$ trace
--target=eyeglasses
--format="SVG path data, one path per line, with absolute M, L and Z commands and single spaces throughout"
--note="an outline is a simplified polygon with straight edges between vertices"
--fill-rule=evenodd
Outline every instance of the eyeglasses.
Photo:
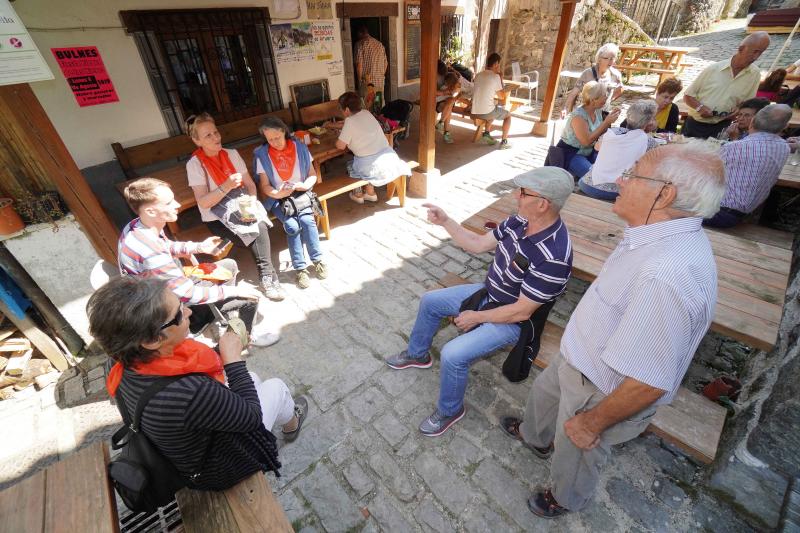
M 160 328 L 160 330 L 166 329 L 172 326 L 176 326 L 180 324 L 183 320 L 184 316 L 184 308 L 185 308 L 183 303 L 181 303 L 177 312 L 173 319 L 163 324 Z
M 670 181 L 647 177 L 635 174 L 629 171 L 625 171 L 620 175 L 621 181 L 626 182 L 633 178 L 646 180 L 661 183 L 665 185 L 672 185 L 672 182 Z
M 527 193 L 521 188 L 518 188 L 519 192 L 521 196 L 525 196 L 530 197 L 539 198 L 543 199 L 547 201 L 550 201 L 550 199 L 540 195 L 535 194 Z
M 610 61 L 613 61 L 617 58 L 614 56 L 600 56 L 599 59 L 602 59 Z

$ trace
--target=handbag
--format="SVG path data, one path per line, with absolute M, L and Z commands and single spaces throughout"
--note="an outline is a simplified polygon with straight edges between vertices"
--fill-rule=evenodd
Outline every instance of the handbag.
M 140 429 L 141 417 L 146 406 L 153 397 L 166 386 L 188 375 L 204 375 L 196 373 L 158 378 L 142 393 L 137 403 L 133 420 L 130 419 L 121 394 L 116 396 L 125 425 L 115 432 L 111 440 L 113 450 L 122 450 L 108 465 L 108 474 L 116 490 L 126 507 L 135 512 L 152 512 L 172 501 L 177 491 L 187 486 L 199 476 L 199 472 L 187 478 L 180 474 L 172 462 L 165 458 Z M 202 459 L 201 466 L 205 461 L 213 441 L 213 433 Z
M 280 200 L 280 207 L 286 218 L 297 216 L 306 210 L 310 208 L 315 215 L 319 216 L 323 216 L 321 205 L 317 195 L 312 191 L 295 192 L 290 196 Z

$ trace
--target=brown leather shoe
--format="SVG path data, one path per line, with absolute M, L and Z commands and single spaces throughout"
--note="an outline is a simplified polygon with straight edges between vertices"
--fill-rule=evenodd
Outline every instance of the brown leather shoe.
M 520 442 L 534 453 L 538 457 L 542 459 L 548 459 L 552 454 L 554 448 L 552 444 L 545 448 L 536 447 L 524 441 L 519 429 L 522 420 L 514 417 L 503 417 L 501 420 L 501 427 L 506 435 Z

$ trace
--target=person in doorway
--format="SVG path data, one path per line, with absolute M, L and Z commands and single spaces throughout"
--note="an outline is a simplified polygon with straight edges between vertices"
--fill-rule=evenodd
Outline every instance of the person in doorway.
M 611 102 L 620 97 L 623 91 L 622 74 L 613 66 L 620 52 L 619 47 L 613 43 L 605 43 L 596 52 L 594 64 L 583 71 L 577 81 L 575 86 L 569 93 L 565 101 L 565 106 L 562 112 L 562 117 L 573 111 L 585 84 L 591 81 L 604 83 L 607 93 L 602 109 L 604 116 L 611 112 Z
M 188 182 L 193 191 L 202 219 L 214 234 L 245 246 L 250 250 L 254 258 L 262 288 L 269 299 L 279 301 L 285 299 L 285 293 L 281 287 L 271 259 L 271 249 L 268 231 L 272 224 L 262 204 L 257 201 L 257 188 L 248 171 L 245 163 L 236 150 L 222 147 L 222 139 L 214 120 L 208 113 L 189 117 L 186 122 L 187 133 L 198 148 L 186 164 Z
M 697 347 L 711 325 L 717 298 L 717 267 L 709 240 L 701 226 L 702 218 L 716 212 L 725 190 L 725 170 L 713 146 L 697 141 L 688 144 L 663 146 L 647 152 L 631 171 L 618 178 L 620 193 L 612 210 L 627 223 L 624 236 L 576 307 L 562 335 L 560 353 L 533 382 L 522 419 L 510 415 L 501 419 L 501 428 L 508 436 L 523 443 L 537 458 L 550 459 L 550 488 L 537 491 L 527 500 L 528 509 L 538 517 L 553 518 L 585 508 L 595 492 L 601 469 L 613 446 L 638 437 L 650 424 L 658 406 L 670 404 L 675 397 Z
M 691 108 L 682 130 L 683 136 L 702 138 L 715 137 L 730 124 L 733 112 L 742 101 L 754 97 L 759 86 L 761 75 L 760 70 L 754 63 L 768 47 L 770 43 L 769 33 L 759 31 L 751 34 L 742 40 L 736 53 L 729 59 L 712 64 L 704 69 L 685 91 L 683 101 Z
M 126 419 L 132 419 L 139 399 L 146 390 L 161 377 L 178 377 L 154 395 L 141 415 L 140 430 L 166 459 L 188 480 L 190 489 L 217 490 L 228 489 L 256 472 L 271 470 L 277 474 L 280 466 L 273 426 L 279 426 L 285 442 L 293 441 L 299 436 L 309 405 L 304 397 L 294 399 L 285 383 L 276 377 L 263 382 L 253 373 L 249 373 L 241 354 L 243 348 L 238 335 L 229 330 L 220 337 L 218 351 L 188 337 L 191 309 L 185 306 L 169 288 L 167 280 L 157 278 L 141 279 L 122 277 L 110 281 L 91 296 L 87 305 L 90 333 L 115 364 L 110 366 L 106 381 L 107 389 Z
M 470 253 L 482 253 L 494 250 L 494 260 L 483 283 L 459 285 L 425 293 L 422 297 L 407 349 L 387 360 L 387 365 L 394 370 L 432 367 L 431 344 L 443 317 L 454 317 L 454 323 L 464 333 L 445 344 L 441 351 L 440 390 L 436 410 L 419 425 L 420 433 L 432 437 L 441 435 L 466 414 L 464 399 L 470 366 L 479 359 L 508 344 L 523 343 L 541 333 L 535 325 L 532 332 L 524 333 L 523 326 L 542 308 L 541 325 L 556 298 L 565 291 L 572 264 L 572 249 L 568 229 L 560 217 L 560 211 L 572 192 L 573 180 L 565 170 L 557 167 L 540 167 L 514 177 L 518 214 L 508 218 L 490 233 L 478 235 L 466 229 L 435 205 L 427 204 L 429 221 L 444 228 L 459 246 Z
M 384 92 L 385 77 L 388 67 L 388 61 L 385 49 L 381 42 L 371 36 L 366 26 L 360 26 L 357 31 L 357 41 L 355 49 L 355 67 L 359 83 L 373 84 L 376 92 Z
M 511 120 L 511 115 L 509 111 L 495 102 L 496 97 L 502 101 L 505 97 L 505 92 L 501 75 L 502 70 L 501 63 L 501 56 L 495 52 L 488 56 L 486 63 L 486 69 L 475 76 L 473 83 L 473 94 L 471 110 L 471 118 L 486 121 L 485 129 L 481 141 L 489 145 L 495 145 L 496 141 L 490 135 L 493 120 L 502 120 L 502 135 L 499 149 L 511 148 L 507 141 Z
M 327 267 L 323 261 L 318 231 L 311 201 L 299 211 L 289 214 L 297 203 L 290 202 L 287 198 L 310 200 L 308 196 L 317 180 L 312 157 L 305 144 L 292 137 L 287 125 L 277 117 L 267 117 L 259 128 L 260 134 L 266 139 L 266 143 L 254 151 L 255 173 L 259 190 L 266 199 L 264 203 L 267 210 L 273 212 L 283 225 L 287 236 L 287 241 L 293 267 L 296 273 L 297 286 L 303 289 L 309 287 L 310 281 L 303 247 L 304 243 L 310 259 L 319 280 L 327 278 Z M 284 205 L 289 202 L 288 210 Z
M 342 130 L 336 142 L 336 148 L 340 150 L 349 149 L 355 157 L 348 164 L 348 173 L 353 179 L 370 181 L 365 191 L 357 190 L 350 193 L 350 199 L 362 205 L 365 200 L 377 203 L 378 197 L 374 187 L 385 185 L 401 176 L 411 176 L 411 170 L 407 163 L 401 160 L 389 144 L 380 124 L 368 110 L 362 109 L 359 96 L 353 92 L 346 92 L 339 97 L 338 102 L 345 118 L 343 123 L 325 123 L 326 127 Z
M 206 304 L 216 305 L 225 315 L 236 311 L 251 334 L 251 344 L 258 346 L 268 346 L 280 340 L 278 334 L 270 331 L 265 322 L 266 310 L 262 304 L 261 323 L 256 323 L 257 308 L 262 296 L 254 287 L 246 284 L 236 284 L 238 266 L 233 259 L 227 258 L 217 262 L 216 267 L 231 274 L 231 279 L 219 286 L 209 281 L 198 281 L 185 275 L 179 259 L 197 253 L 214 254 L 223 239 L 219 237 L 212 237 L 200 243 L 172 241 L 165 236 L 164 229 L 166 224 L 177 220 L 179 204 L 168 184 L 160 180 L 144 177 L 133 182 L 124 189 L 124 196 L 129 206 L 139 216 L 123 228 L 118 245 L 118 262 L 121 275 L 136 277 L 159 277 L 167 280 L 169 287 L 180 300 L 194 310 L 190 321 L 192 333 L 199 333 L 214 320 L 214 316 Z

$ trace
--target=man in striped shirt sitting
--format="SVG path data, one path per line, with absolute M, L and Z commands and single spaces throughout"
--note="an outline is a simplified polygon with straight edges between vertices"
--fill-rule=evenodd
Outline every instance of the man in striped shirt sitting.
M 205 304 L 215 304 L 224 312 L 237 310 L 251 333 L 251 344 L 257 346 L 269 346 L 279 340 L 279 334 L 268 330 L 263 323 L 252 328 L 257 312 L 257 304 L 262 294 L 250 285 L 236 285 L 237 265 L 233 259 L 224 259 L 216 264 L 234 274 L 228 283 L 221 285 L 205 282 L 197 283 L 185 275 L 179 259 L 196 253 L 213 254 L 221 242 L 220 237 L 211 237 L 200 243 L 172 241 L 165 236 L 164 229 L 166 223 L 177 221 L 179 204 L 168 184 L 158 179 L 144 177 L 125 187 L 124 196 L 133 211 L 139 216 L 126 225 L 121 234 L 118 245 L 118 261 L 121 274 L 142 277 L 162 277 L 169 280 L 168 287 L 184 303 L 192 307 L 193 313 L 190 325 L 191 333 L 197 333 L 213 320 L 212 312 Z
M 599 470 L 609 455 L 610 447 L 633 439 L 646 429 L 659 405 L 670 404 L 678 390 L 697 347 L 711 324 L 717 296 L 716 265 L 710 243 L 701 225 L 702 219 L 716 213 L 725 190 L 725 169 L 713 146 L 701 140 L 685 145 L 669 145 L 651 150 L 617 180 L 621 190 L 612 210 L 627 223 L 624 236 L 578 304 L 565 328 L 558 357 L 534 380 L 522 420 L 510 416 L 501 419 L 501 428 L 543 460 L 553 454 L 550 469 L 552 486 L 529 497 L 528 508 L 539 517 L 551 518 L 582 509 L 590 501 L 599 479 Z
M 407 349 L 386 361 L 392 369 L 427 368 L 433 366 L 429 349 L 443 317 L 455 317 L 454 323 L 464 333 L 448 342 L 441 350 L 440 390 L 437 408 L 418 428 L 426 436 L 439 436 L 465 415 L 464 398 L 470 365 L 477 360 L 504 346 L 524 341 L 520 339 L 523 329 L 520 324 L 528 321 L 538 309 L 543 308 L 542 324 L 555 298 L 564 292 L 571 271 L 572 251 L 569 234 L 559 215 L 560 210 L 573 190 L 574 182 L 569 172 L 555 167 L 542 167 L 514 177 L 519 214 L 507 219 L 492 231 L 480 236 L 464 228 L 435 205 L 427 204 L 429 221 L 445 228 L 456 243 L 468 252 L 481 253 L 494 250 L 494 259 L 484 283 L 460 285 L 429 292 L 423 295 Z M 541 331 L 531 331 L 534 338 Z M 519 380 L 528 374 L 525 370 Z M 474 305 L 466 305 L 469 299 Z

